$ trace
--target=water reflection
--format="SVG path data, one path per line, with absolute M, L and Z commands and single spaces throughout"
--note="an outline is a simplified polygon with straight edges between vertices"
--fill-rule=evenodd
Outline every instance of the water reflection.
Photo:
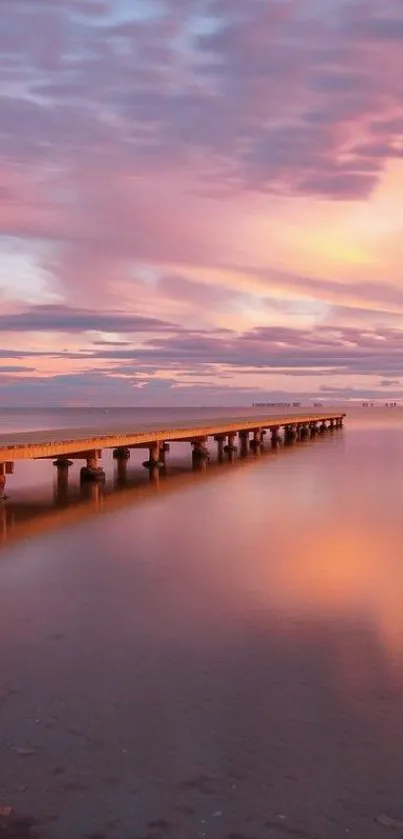
M 123 486 L 127 485 L 128 479 L 128 459 L 121 458 L 117 460 L 117 464 L 115 476 L 115 486 L 120 487 L 118 486 Z
M 245 598 L 247 591 L 265 608 L 297 609 L 300 614 L 353 615 L 363 620 L 374 618 L 382 639 L 396 650 L 403 642 L 403 621 L 400 616 L 399 582 L 403 585 L 403 572 L 400 568 L 400 547 L 401 539 L 400 508 L 403 491 L 398 470 L 389 468 L 402 444 L 398 428 L 389 428 L 378 437 L 375 447 L 373 431 L 353 428 L 344 434 L 295 443 L 298 452 L 282 449 L 280 453 L 267 448 L 262 459 L 260 445 L 253 451 L 241 437 L 239 453 L 235 451 L 234 440 L 227 448 L 224 463 L 199 456 L 193 456 L 192 470 L 167 458 L 165 467 L 130 471 L 127 457 L 114 460 L 114 481 L 77 484 L 72 480 L 71 467 L 63 463 L 54 468 L 53 499 L 31 492 L 21 501 L 11 499 L 0 507 L 0 531 L 2 543 L 71 524 L 101 512 L 114 512 L 155 496 L 156 489 L 164 494 L 194 491 L 198 480 L 221 478 L 213 489 L 210 479 L 203 490 L 203 506 L 219 492 L 218 508 L 226 515 L 222 503 L 223 482 L 227 481 L 232 502 L 231 520 L 226 528 L 221 520 L 223 537 L 222 556 L 218 567 L 223 573 L 223 586 L 228 584 L 226 561 L 233 523 L 232 509 L 242 511 L 236 533 L 236 555 L 253 557 L 253 565 L 242 562 L 231 570 L 232 585 L 238 582 Z M 210 551 L 210 535 L 204 532 L 204 550 L 208 558 Z M 212 511 L 208 526 L 214 526 L 215 515 Z M 218 456 L 225 454 L 219 440 Z M 281 557 L 281 561 L 268 561 L 268 557 Z
M 204 473 L 179 470 L 160 479 L 158 492 L 143 469 L 136 485 L 114 492 L 101 484 L 85 485 L 86 501 L 42 512 L 69 526 L 5 548 L 0 569 L 0 663 L 5 693 L 4 720 L 10 744 L 30 743 L 37 751 L 31 762 L 6 749 L 0 759 L 5 799 L 40 817 L 55 811 L 52 839 L 104 833 L 108 822 L 119 817 L 118 837 L 156 835 L 156 823 L 174 839 L 204 832 L 210 837 L 289 835 L 337 838 L 347 835 L 379 839 L 378 814 L 402 817 L 400 769 L 402 762 L 403 669 L 401 527 L 403 484 L 398 466 L 403 453 L 401 428 L 388 428 L 381 433 L 354 427 L 343 435 L 321 436 L 278 452 L 219 465 L 211 461 Z M 104 515 L 90 515 L 101 503 Z M 62 759 L 62 774 L 51 774 Z M 91 830 L 86 826 L 91 801 Z

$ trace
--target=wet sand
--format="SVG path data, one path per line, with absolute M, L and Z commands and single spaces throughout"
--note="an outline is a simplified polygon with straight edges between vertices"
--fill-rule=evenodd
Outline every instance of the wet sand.
M 403 456 L 403 428 L 361 430 L 355 426 L 284 457 L 264 459 L 242 469 L 226 469 L 213 480 L 183 486 L 174 493 L 150 496 L 145 504 L 114 511 L 5 548 L 0 562 L 0 655 L 3 746 L 0 758 L 0 804 L 37 819 L 37 834 L 44 839 L 145 839 L 201 837 L 244 839 L 287 836 L 368 839 L 399 834 L 386 818 L 402 820 L 401 770 L 403 755 L 403 647 L 401 535 L 402 476 L 396 466 Z

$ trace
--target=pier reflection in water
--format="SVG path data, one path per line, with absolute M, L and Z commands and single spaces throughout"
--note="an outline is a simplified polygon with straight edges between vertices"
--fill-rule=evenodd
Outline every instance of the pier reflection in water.
M 348 423 L 345 433 L 263 454 L 219 465 L 211 461 L 203 474 L 177 465 L 177 471 L 147 486 L 147 474 L 128 467 L 128 488 L 114 490 L 113 479 L 97 487 L 98 497 L 56 509 L 65 525 L 25 541 L 4 546 L 0 568 L 0 664 L 4 688 L 2 712 L 7 741 L 0 759 L 4 799 L 41 820 L 45 839 L 98 835 L 121 839 L 168 834 L 173 839 L 204 833 L 213 839 L 244 837 L 279 839 L 284 836 L 381 839 L 385 832 L 377 817 L 403 818 L 401 792 L 403 693 L 403 567 L 401 559 L 403 486 L 399 464 L 403 457 L 403 423 L 367 427 Z M 32 756 L 22 759 L 17 749 L 32 748 Z M 102 515 L 90 515 L 103 498 Z
M 23 538 L 46 529 L 66 525 L 95 513 L 101 509 L 115 509 L 150 497 L 158 487 L 166 491 L 179 490 L 187 480 L 194 481 L 196 475 L 212 478 L 230 466 L 252 464 L 261 456 L 269 460 L 278 456 L 286 457 L 290 455 L 290 451 L 280 438 L 265 444 L 265 434 L 257 433 L 251 436 L 233 435 L 227 441 L 225 437 L 217 437 L 213 445 L 202 443 L 200 451 L 194 446 L 190 463 L 183 445 L 174 443 L 160 450 L 160 467 L 145 469 L 142 460 L 144 452 L 140 450 L 128 452 L 129 457 L 119 456 L 119 452 L 105 450 L 103 463 L 106 471 L 106 482 L 81 481 L 78 464 L 65 458 L 54 461 L 22 461 L 13 479 L 9 496 L 6 503 L 0 505 L 0 544 L 12 539 Z M 321 445 L 322 439 L 295 441 L 295 448 Z M 337 438 L 328 436 L 329 443 Z

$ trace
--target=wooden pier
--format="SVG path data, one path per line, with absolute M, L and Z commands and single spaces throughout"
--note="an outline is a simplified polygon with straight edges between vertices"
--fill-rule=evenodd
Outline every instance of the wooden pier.
M 81 469 L 81 480 L 105 480 L 105 473 L 100 464 L 103 449 L 112 449 L 119 468 L 123 472 L 130 457 L 130 450 L 142 448 L 148 450 L 148 458 L 143 464 L 154 476 L 165 466 L 170 442 L 185 442 L 191 445 L 193 464 L 206 465 L 210 456 L 207 444 L 210 437 L 217 443 L 218 459 L 232 459 L 238 450 L 242 456 L 250 450 L 254 451 L 263 450 L 265 443 L 265 435 L 269 434 L 270 445 L 275 447 L 282 443 L 289 445 L 296 440 L 301 440 L 341 428 L 345 413 L 311 413 L 280 416 L 271 415 L 204 418 L 197 421 L 184 421 L 168 427 L 163 422 L 148 422 L 140 428 L 121 427 L 111 430 L 99 429 L 76 429 L 26 432 L 0 435 L 0 499 L 5 497 L 6 476 L 12 474 L 17 461 L 31 459 L 54 459 L 55 466 L 65 475 L 75 459 L 87 462 Z

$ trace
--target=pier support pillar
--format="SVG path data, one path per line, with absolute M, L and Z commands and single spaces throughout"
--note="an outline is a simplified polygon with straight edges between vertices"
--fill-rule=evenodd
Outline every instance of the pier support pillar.
M 166 471 L 166 456 L 169 452 L 170 450 L 170 446 L 168 443 L 164 442 L 164 443 L 160 444 L 159 453 L 159 460 L 161 465 L 161 469 L 165 471 Z
M 131 455 L 130 450 L 129 448 L 125 447 L 119 447 L 114 449 L 113 454 L 113 459 L 117 460 L 118 461 L 127 461 L 129 460 Z
M 155 466 L 159 465 L 160 463 L 160 444 L 161 443 L 157 442 L 150 445 L 149 450 L 150 461 L 150 465 Z
M 73 461 L 66 456 L 59 456 L 52 464 L 56 467 L 56 479 L 54 485 L 54 499 L 57 504 L 64 504 L 68 499 L 69 469 L 73 464 Z
M 154 441 L 149 444 L 149 456 L 148 460 L 144 461 L 143 465 L 149 472 L 149 479 L 151 483 L 159 484 L 160 472 L 160 468 L 162 468 L 163 464 L 160 458 L 160 451 L 162 444 L 160 441 Z
M 306 439 L 307 435 L 307 428 L 305 424 L 299 424 L 297 427 L 297 438 L 299 441 L 303 441 Z
M 71 466 L 73 465 L 73 461 L 68 458 L 69 457 L 63 456 L 59 456 L 53 463 L 53 465 L 59 469 L 67 469 Z
M 7 497 L 5 493 L 6 481 L 6 475 L 4 474 L 0 474 L 0 503 L 2 503 L 7 500 Z
M 14 462 L 6 462 L 4 463 L 0 463 L 0 504 L 4 503 L 8 497 L 5 492 L 6 488 L 6 476 L 14 473 Z
M 278 427 L 272 427 L 270 428 L 271 438 L 271 444 L 272 448 L 277 448 L 282 441 L 282 439 Z
M 224 451 L 225 439 L 226 439 L 224 435 L 218 435 L 214 436 L 214 441 L 217 442 L 217 456 L 218 462 L 222 463 L 224 459 Z
M 327 426 L 326 421 L 322 421 L 319 427 L 319 430 L 320 434 L 324 434 L 327 430 Z
M 118 484 L 122 484 L 126 483 L 127 479 L 127 470 L 128 462 L 130 458 L 131 454 L 130 449 L 124 446 L 113 449 L 113 458 L 117 464 L 116 479 Z
M 292 445 L 296 438 L 296 436 L 295 427 L 292 425 L 288 425 L 284 427 L 284 441 L 286 445 Z
M 227 443 L 224 447 L 224 451 L 227 455 L 229 461 L 232 461 L 237 451 L 237 448 L 235 443 L 236 437 L 236 433 L 231 433 L 227 435 Z
M 206 469 L 207 464 L 210 458 L 210 456 L 207 445 L 207 440 L 206 436 L 201 438 L 197 438 L 191 441 L 192 449 L 192 464 L 193 468 L 198 470 L 202 470 Z
M 117 462 L 116 479 L 116 484 L 125 484 L 127 481 L 127 472 L 128 462 L 130 458 L 131 454 L 130 449 L 126 447 L 118 447 L 113 450 L 113 459 Z
M 160 449 L 162 444 L 158 441 L 155 441 L 149 444 L 149 459 L 143 462 L 143 466 L 151 470 L 154 469 L 159 469 L 163 465 L 160 459 Z
M 309 426 L 311 435 L 311 437 L 315 437 L 318 432 L 318 426 L 317 422 L 311 422 Z
M 255 429 L 253 432 L 253 436 L 250 442 L 250 449 L 256 454 L 262 450 L 263 446 L 263 433 L 261 429 Z
M 82 481 L 104 481 L 106 476 L 105 472 L 99 464 L 101 454 L 101 450 L 94 450 L 88 452 L 86 455 L 87 465 L 81 468 L 80 473 L 80 477 Z
M 239 433 L 240 449 L 240 456 L 245 459 L 248 455 L 249 433 L 248 431 L 240 431 Z

